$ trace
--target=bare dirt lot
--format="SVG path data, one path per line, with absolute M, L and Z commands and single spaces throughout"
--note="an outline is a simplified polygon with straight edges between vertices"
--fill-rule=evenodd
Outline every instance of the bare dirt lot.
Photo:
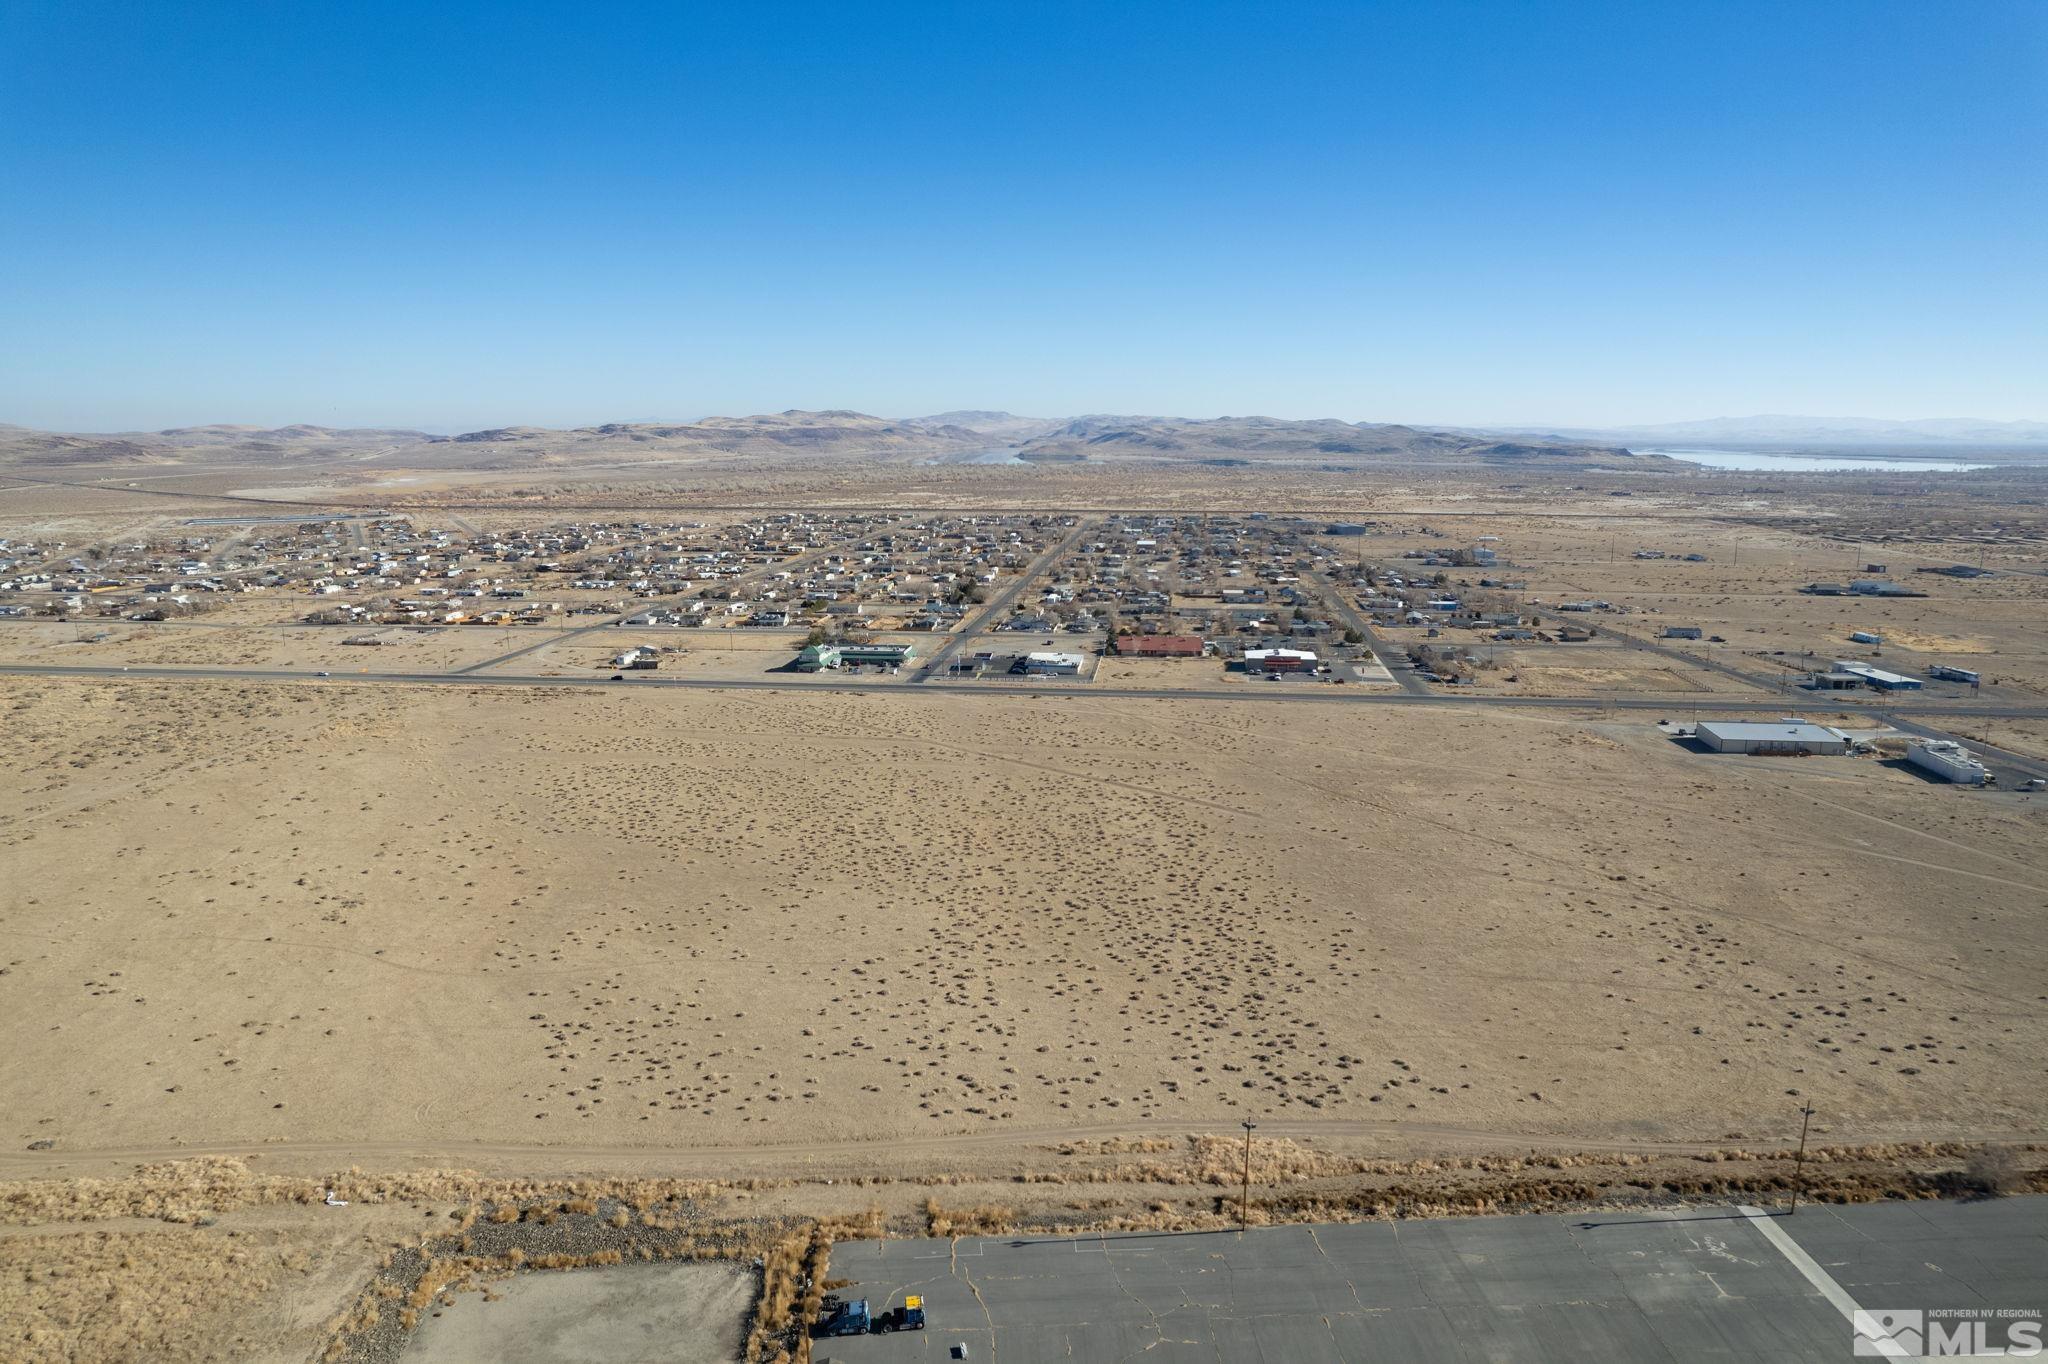
M 442 671 L 471 666 L 558 635 L 555 628 L 399 627 L 370 625 L 343 627 L 231 625 L 210 622 L 142 624 L 112 620 L 59 623 L 16 621 L 0 622 L 0 662 L 48 665 L 231 667 L 387 672 Z M 351 638 L 378 640 L 373 646 L 344 644 Z
M 2041 1118 L 2044 841 L 2031 803 L 1978 801 L 1867 762 L 1723 758 L 1689 753 L 1639 723 L 1470 712 L 1010 698 L 566 693 L 8 680 L 6 687 L 7 1000 L 18 1042 L 0 1097 L 10 1140 L 84 1150 L 221 1142 L 435 1141 L 684 1147 L 876 1141 L 1111 1122 L 1179 1125 L 1236 1115 L 1450 1125 L 1555 1135 L 1710 1135 L 1810 1096 L 1843 1124 L 1892 1133 L 2029 1128 Z
M 425 1320 L 404 1358 L 412 1364 L 728 1364 L 739 1356 L 756 1287 L 752 1275 L 732 1264 L 668 1264 L 653 1266 L 522 1276 L 496 1289 L 494 1303 L 466 1294 Z
M 1473 689 L 1488 693 L 1552 696 L 1644 695 L 1694 699 L 1722 694 L 1753 698 L 1756 690 L 1735 679 L 1638 649 L 1592 643 L 1540 645 L 1509 648 L 1480 645 L 1479 653 L 1492 664 L 1474 673 Z

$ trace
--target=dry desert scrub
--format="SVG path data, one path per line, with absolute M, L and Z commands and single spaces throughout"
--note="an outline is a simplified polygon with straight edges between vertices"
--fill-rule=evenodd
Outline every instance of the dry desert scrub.
M 1634 1153 L 1552 1153 L 1517 1156 L 1464 1156 L 1401 1161 L 1331 1153 L 1285 1138 L 1253 1140 L 1249 1173 L 1253 1184 L 1271 1185 L 1354 1176 L 1408 1176 L 1459 1173 L 1500 1174 L 1542 1169 L 1557 1170 L 1594 1166 L 1627 1166 L 1648 1163 L 1653 1157 Z M 1141 1154 L 1152 1158 L 1019 1173 L 1015 1182 L 1237 1186 L 1245 1173 L 1244 1139 L 1213 1135 L 1197 1135 L 1178 1139 L 1160 1138 L 1063 1143 L 1051 1149 L 1062 1156 L 1076 1159 Z
M 998 1205 L 985 1205 L 956 1209 L 946 1209 L 935 1198 L 927 1198 L 923 1208 L 928 1234 L 935 1237 L 953 1237 L 1003 1234 L 1017 1225 L 1018 1215 L 1015 1209 Z
M 788 1360 L 796 1349 L 808 1350 L 798 1312 L 806 1280 L 806 1263 L 814 1240 L 809 1233 L 795 1233 L 775 1241 L 762 1258 L 762 1285 L 752 1326 L 747 1337 L 745 1359 L 748 1364 Z
M 343 1200 L 368 1203 L 495 1204 L 499 1209 L 549 1203 L 557 1212 L 594 1206 L 594 1198 L 609 1198 L 643 1211 L 728 1191 L 781 1187 L 785 1181 L 749 1180 L 722 1183 L 653 1178 L 561 1181 L 490 1178 L 472 1172 L 434 1170 L 394 1174 L 372 1174 L 353 1168 L 326 1179 L 256 1173 L 241 1157 L 201 1156 L 139 1167 L 133 1176 L 0 1183 L 0 1224 L 25 1225 L 135 1217 L 191 1223 L 227 1211 L 267 1205 L 321 1203 L 330 1190 Z
M 235 1354 L 234 1343 L 267 1293 L 307 1273 L 310 1261 L 302 1251 L 231 1232 L 163 1229 L 134 1232 L 92 1231 L 0 1238 L 0 1359 L 27 1364 L 63 1361 L 216 1358 Z

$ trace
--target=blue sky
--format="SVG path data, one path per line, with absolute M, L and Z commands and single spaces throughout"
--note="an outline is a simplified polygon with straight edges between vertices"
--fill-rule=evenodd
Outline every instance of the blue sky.
M 2037 0 L 1545 3 L 1262 4 L 1144 3 L 777 4 L 135 3 L 0 0 L 0 420 L 80 430 L 228 421 L 476 427 L 845 406 L 897 416 L 973 405 L 1050 415 L 1098 411 L 1586 425 L 1762 412 L 2048 419 L 2048 5 Z

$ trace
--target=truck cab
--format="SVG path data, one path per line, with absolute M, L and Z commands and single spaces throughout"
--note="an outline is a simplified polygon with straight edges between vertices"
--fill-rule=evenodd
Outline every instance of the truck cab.
M 891 1309 L 874 1318 L 872 1330 L 877 1333 L 885 1333 L 903 1330 L 924 1330 L 926 1325 L 925 1313 L 920 1295 L 908 1295 L 903 1306 Z
M 872 1324 L 867 1300 L 859 1299 L 835 1305 L 829 1316 L 811 1328 L 812 1337 L 840 1337 L 869 1334 Z

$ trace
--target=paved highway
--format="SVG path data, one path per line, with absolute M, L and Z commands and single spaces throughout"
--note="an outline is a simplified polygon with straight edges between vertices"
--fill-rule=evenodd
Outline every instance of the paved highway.
M 1291 679 L 1213 688 L 1143 688 L 1100 685 L 1076 680 L 1046 679 L 1028 684 L 938 680 L 914 688 L 899 681 L 847 679 L 807 680 L 776 674 L 730 679 L 664 677 L 652 673 L 629 676 L 627 683 L 610 682 L 610 675 L 563 676 L 429 672 L 338 672 L 326 677 L 307 669 L 29 664 L 0 664 L 0 675 L 63 677 L 265 681 L 281 683 L 329 682 L 337 684 L 482 685 L 549 687 L 611 686 L 724 690 L 1045 697 L 1070 694 L 1078 698 L 1235 701 L 1256 703 L 1295 702 L 1339 704 L 1469 706 L 1604 711 L 1654 712 L 1675 717 L 1696 707 L 1692 699 L 1597 696 L 1500 696 L 1448 690 L 1413 693 Z M 2048 719 L 2048 704 L 1999 704 L 1913 707 L 1857 708 L 1879 722 L 1896 722 L 1898 717 Z M 1789 705 L 1782 699 L 1751 700 L 1714 697 L 1700 707 L 1718 712 L 1781 715 Z M 1828 709 L 1849 709 L 1839 697 L 1823 702 Z

